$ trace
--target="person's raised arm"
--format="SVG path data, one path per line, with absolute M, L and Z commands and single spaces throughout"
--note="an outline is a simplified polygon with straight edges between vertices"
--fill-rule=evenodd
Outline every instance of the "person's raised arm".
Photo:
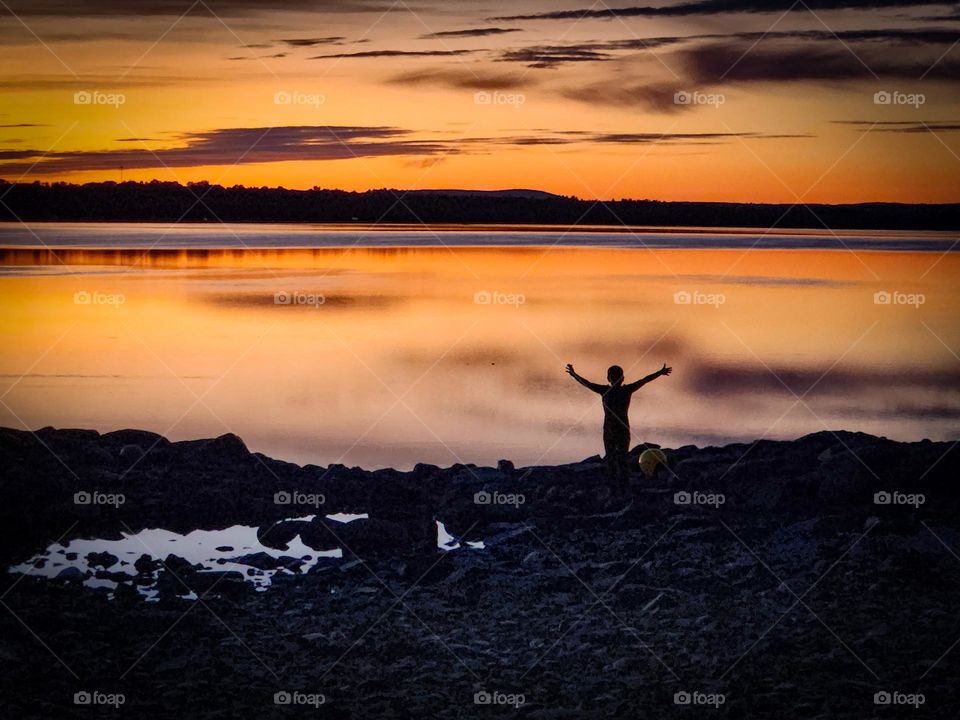
M 573 368 L 572 364 L 567 364 L 566 369 L 567 373 L 571 375 L 577 382 L 596 393 L 601 394 L 607 390 L 607 386 L 594 383 L 580 376 Z
M 625 386 L 628 391 L 633 392 L 648 383 L 662 376 L 667 376 L 672 372 L 672 368 L 667 366 L 665 363 L 661 369 L 637 381 L 630 383 Z

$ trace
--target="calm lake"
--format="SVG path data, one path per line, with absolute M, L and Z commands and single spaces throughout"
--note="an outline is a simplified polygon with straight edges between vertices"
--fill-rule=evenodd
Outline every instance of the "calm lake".
M 149 429 L 175 440 L 237 433 L 252 450 L 295 462 L 409 468 L 418 462 L 491 464 L 504 457 L 520 464 L 570 462 L 602 451 L 600 403 L 563 373 L 567 362 L 591 380 L 603 381 L 608 365 L 621 364 L 629 381 L 671 364 L 675 371 L 638 392 L 631 411 L 633 438 L 669 446 L 790 438 L 821 430 L 858 430 L 902 440 L 960 438 L 960 258 L 948 233 L 769 233 L 747 230 L 504 229 L 277 226 L 7 224 L 0 226 L 0 329 L 0 425 L 17 428 L 64 427 Z

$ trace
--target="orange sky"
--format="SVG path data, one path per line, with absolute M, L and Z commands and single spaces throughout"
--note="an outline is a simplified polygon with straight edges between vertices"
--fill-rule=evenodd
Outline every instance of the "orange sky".
M 949 3 L 859 11 L 841 8 L 784 13 L 777 3 L 740 3 L 756 12 L 717 13 L 700 0 L 682 15 L 669 10 L 680 3 L 611 17 L 503 18 L 589 8 L 577 2 L 383 3 L 367 0 L 254 2 L 247 0 L 200 3 L 152 0 L 132 16 L 129 2 L 95 0 L 72 12 L 52 0 L 13 3 L 0 27 L 5 63 L 0 75 L 0 178 L 91 181 L 123 178 L 336 188 L 533 188 L 582 197 L 777 202 L 960 202 L 960 111 L 957 94 L 960 23 L 946 16 Z

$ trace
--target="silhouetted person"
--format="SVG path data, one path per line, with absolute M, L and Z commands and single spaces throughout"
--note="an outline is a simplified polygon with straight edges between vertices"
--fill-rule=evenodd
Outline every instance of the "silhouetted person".
M 629 469 L 627 463 L 630 439 L 630 433 L 628 413 L 632 394 L 646 384 L 659 377 L 669 375 L 673 369 L 664 365 L 660 370 L 632 383 L 624 384 L 623 369 L 615 364 L 607 370 L 608 385 L 603 385 L 589 381 L 576 373 L 572 365 L 568 363 L 566 370 L 575 380 L 585 387 L 601 395 L 604 412 L 603 438 L 608 472 L 612 480 L 619 490 L 626 491 L 629 479 Z

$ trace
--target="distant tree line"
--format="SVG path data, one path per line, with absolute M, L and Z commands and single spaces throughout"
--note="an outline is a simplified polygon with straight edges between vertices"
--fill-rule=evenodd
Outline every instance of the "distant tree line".
M 310 190 L 242 186 L 224 187 L 203 182 L 184 185 L 176 182 L 106 182 L 82 184 L 33 182 L 13 184 L 0 179 L 0 219 L 32 221 L 257 222 L 546 224 L 573 225 L 688 226 L 783 228 L 954 230 L 960 228 L 960 204 L 923 204 L 869 203 L 849 205 L 807 205 L 677 202 L 642 200 L 620 200 L 599 202 L 545 194 L 522 193 L 405 192 L 385 189 L 355 192 L 314 188 Z

